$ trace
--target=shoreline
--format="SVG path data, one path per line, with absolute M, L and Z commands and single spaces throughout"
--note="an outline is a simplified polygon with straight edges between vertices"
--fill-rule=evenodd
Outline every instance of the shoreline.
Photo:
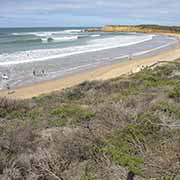
M 104 65 L 106 66 L 96 68 L 92 70 L 88 70 L 87 72 L 81 72 L 65 76 L 58 79 L 46 81 L 31 85 L 24 86 L 17 88 L 14 89 L 15 92 L 9 95 L 7 90 L 4 90 L 0 91 L 0 97 L 5 97 L 15 99 L 28 99 L 43 94 L 47 94 L 54 91 L 59 91 L 63 89 L 68 88 L 83 82 L 83 81 L 100 80 L 105 80 L 113 78 L 115 78 L 124 74 L 133 73 L 138 72 L 137 67 L 140 66 L 149 66 L 159 61 L 172 61 L 178 58 L 180 58 L 180 46 L 178 46 L 172 49 L 163 51 L 155 55 L 145 58 L 137 58 L 130 60 L 123 60 L 120 62 L 109 65 Z M 180 41 L 180 34 L 164 33 L 155 33 L 153 34 L 158 34 L 175 37 Z

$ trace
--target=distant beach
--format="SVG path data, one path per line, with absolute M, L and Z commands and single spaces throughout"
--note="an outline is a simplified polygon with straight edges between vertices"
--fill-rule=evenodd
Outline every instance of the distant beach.
M 132 59 L 127 59 L 116 61 L 116 63 L 104 65 L 101 67 L 95 67 L 86 71 L 85 70 L 64 76 L 60 78 L 54 80 L 44 81 L 43 82 L 30 85 L 24 86 L 17 88 L 15 88 L 15 92 L 9 95 L 7 90 L 1 91 L 0 96 L 4 96 L 17 99 L 25 99 L 55 91 L 61 90 L 75 85 L 87 80 L 104 80 L 117 77 L 124 74 L 133 73 L 137 72 L 139 69 L 139 67 L 148 66 L 153 64 L 159 61 L 172 61 L 180 57 L 180 49 L 179 45 L 177 45 L 173 48 L 162 50 L 153 54 L 151 54 L 147 57 L 141 56 L 131 60 Z M 173 35 L 174 36 L 178 39 L 180 35 Z M 167 35 L 172 36 L 172 34 Z
M 153 55 L 165 50 L 173 48 L 178 44 L 177 40 L 173 37 L 159 35 L 138 33 L 104 32 L 87 32 L 82 28 L 27 28 L 23 29 L 19 28 L 0 30 L 0 68 L 1 76 L 5 74 L 9 77 L 8 84 L 13 88 L 15 88 L 40 82 L 59 78 L 79 72 L 85 71 L 119 62 L 120 60 L 135 59 L 138 57 L 145 57 Z M 6 82 L 0 80 L 0 89 L 6 89 Z M 44 71 L 46 76 L 41 76 L 42 69 Z M 34 70 L 37 76 L 32 75 Z

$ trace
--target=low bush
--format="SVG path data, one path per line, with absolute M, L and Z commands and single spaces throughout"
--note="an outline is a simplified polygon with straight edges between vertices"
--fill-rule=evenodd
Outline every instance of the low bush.
M 61 106 L 56 108 L 52 110 L 51 110 L 50 114 L 54 117 L 55 117 L 55 121 L 51 123 L 58 126 L 62 126 L 66 124 L 74 124 L 79 123 L 83 121 L 87 121 L 91 119 L 95 114 L 92 112 L 86 107 L 78 105 L 63 105 Z
M 167 116 L 171 116 L 173 115 L 178 119 L 180 119 L 180 108 L 175 105 L 171 103 L 161 101 L 161 102 L 155 104 L 152 109 L 155 111 L 160 110 L 158 111 L 164 112 L 162 113 L 169 115 Z
M 139 144 L 138 146 L 139 141 L 143 140 L 143 135 L 139 132 L 138 131 L 137 127 L 133 126 L 128 126 L 128 127 L 121 131 L 116 132 L 112 135 L 108 137 L 107 138 L 105 141 L 104 146 L 102 149 L 103 152 L 112 157 L 113 161 L 117 163 L 118 165 L 126 167 L 135 174 L 142 175 L 142 171 L 141 166 L 143 163 L 143 159 L 140 154 L 140 149 L 138 149 Z M 136 145 L 135 143 L 137 143 L 137 147 Z M 132 145 L 133 143 L 133 147 Z
M 141 86 L 144 86 L 145 88 L 150 87 L 156 87 L 163 86 L 174 85 L 175 83 L 172 79 L 168 79 L 161 71 L 158 72 L 147 69 L 144 70 L 136 74 L 134 77 L 135 80 L 139 80 L 141 82 Z
M 174 89 L 169 92 L 169 96 L 170 98 L 174 98 L 176 100 L 180 101 L 180 85 L 179 84 L 177 85 L 173 88 Z
M 89 174 L 85 174 L 81 176 L 80 180 L 101 180 L 98 176 L 91 173 L 87 173 Z

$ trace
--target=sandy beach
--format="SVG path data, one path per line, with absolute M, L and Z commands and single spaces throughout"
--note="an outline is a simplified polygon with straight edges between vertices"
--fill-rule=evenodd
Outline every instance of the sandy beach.
M 124 74 L 133 73 L 137 72 L 139 68 L 137 67 L 142 66 L 148 66 L 153 64 L 159 61 L 172 61 L 178 58 L 180 58 L 180 46 L 176 47 L 176 48 L 162 52 L 156 55 L 146 58 L 140 58 L 129 60 L 125 60 L 118 63 L 106 66 L 85 72 L 77 73 L 73 75 L 66 76 L 62 78 L 56 80 L 46 81 L 36 84 L 18 88 L 13 90 L 14 92 L 10 94 L 5 90 L 0 92 L 0 96 L 2 97 L 6 97 L 16 99 L 26 99 L 34 97 L 39 95 L 61 90 L 65 88 L 71 87 L 80 83 L 87 80 L 89 81 L 94 80 L 105 80 L 117 77 Z M 170 36 L 174 36 L 180 40 L 180 34 L 164 34 Z

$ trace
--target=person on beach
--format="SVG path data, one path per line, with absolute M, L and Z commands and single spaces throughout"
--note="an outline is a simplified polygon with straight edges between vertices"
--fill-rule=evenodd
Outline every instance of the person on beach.
M 33 76 L 36 76 L 36 72 L 37 71 L 33 70 Z
M 145 68 L 143 64 L 141 67 L 141 71 L 142 70 Z
M 8 94 L 12 94 L 16 92 L 12 90 L 11 90 L 10 86 L 7 82 L 6 86 L 8 93 Z
M 42 75 L 45 75 L 45 70 L 43 68 L 41 72 L 42 72 Z
M 137 72 L 139 72 L 141 70 L 139 65 L 138 64 L 136 71 Z
M 2 76 L 3 81 L 4 80 L 8 80 L 9 79 L 8 75 L 4 73 Z
M 132 60 L 132 56 L 131 53 L 128 57 L 128 60 Z
M 8 83 L 6 84 L 7 90 L 10 90 L 10 87 Z
M 9 95 L 10 93 L 10 87 L 8 83 L 7 82 L 6 86 L 8 93 Z

